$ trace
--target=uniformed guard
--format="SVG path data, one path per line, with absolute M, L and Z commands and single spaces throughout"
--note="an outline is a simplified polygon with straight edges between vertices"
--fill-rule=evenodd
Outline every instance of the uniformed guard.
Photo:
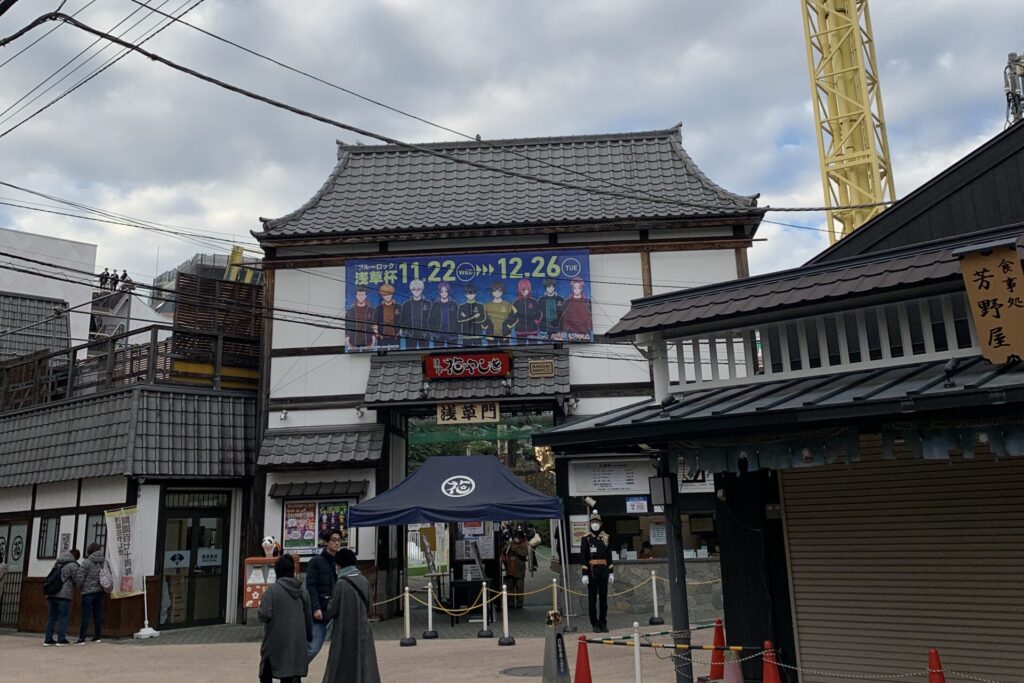
M 601 517 L 596 509 L 590 514 L 590 531 L 581 539 L 582 569 L 582 583 L 588 587 L 588 601 L 590 622 L 595 633 L 607 632 L 608 586 L 614 582 L 614 577 L 608 533 L 601 531 L 602 523 Z

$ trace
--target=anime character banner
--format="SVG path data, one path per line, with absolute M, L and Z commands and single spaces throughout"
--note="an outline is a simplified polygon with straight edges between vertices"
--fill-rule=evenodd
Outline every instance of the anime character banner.
M 346 299 L 345 306 L 346 350 L 353 351 L 436 349 L 517 345 L 558 342 L 592 342 L 594 337 L 591 307 L 589 251 L 576 249 L 528 252 L 459 254 L 350 260 L 346 265 Z

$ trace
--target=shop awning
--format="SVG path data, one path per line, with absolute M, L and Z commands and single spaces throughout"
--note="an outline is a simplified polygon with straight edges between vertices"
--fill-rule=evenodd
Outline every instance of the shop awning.
M 369 480 L 359 481 L 336 481 L 314 482 L 279 483 L 272 485 L 269 492 L 270 498 L 320 498 L 340 496 L 362 496 L 367 492 L 369 485 Z
M 560 498 L 545 495 L 526 485 L 492 455 L 472 456 L 440 456 L 429 458 L 415 473 L 384 493 L 350 508 L 348 520 L 351 527 L 402 525 L 414 523 L 532 519 L 553 519 L 562 517 L 562 504 Z

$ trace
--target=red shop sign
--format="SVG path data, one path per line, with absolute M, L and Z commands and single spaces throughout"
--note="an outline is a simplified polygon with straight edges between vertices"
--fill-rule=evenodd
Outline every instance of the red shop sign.
M 423 365 L 424 369 L 424 376 L 429 379 L 458 379 L 503 377 L 508 375 L 511 369 L 511 360 L 509 354 L 504 352 L 497 352 L 487 353 L 476 353 L 431 354 L 424 357 Z

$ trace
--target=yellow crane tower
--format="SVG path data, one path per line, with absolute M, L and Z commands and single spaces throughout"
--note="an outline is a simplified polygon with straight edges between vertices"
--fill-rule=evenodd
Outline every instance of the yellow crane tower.
M 894 201 L 895 193 L 879 83 L 873 37 L 867 0 L 801 0 L 813 102 L 830 243 L 834 243 L 866 222 L 884 209 L 883 203 Z M 875 205 L 861 208 L 842 208 L 858 205 Z

